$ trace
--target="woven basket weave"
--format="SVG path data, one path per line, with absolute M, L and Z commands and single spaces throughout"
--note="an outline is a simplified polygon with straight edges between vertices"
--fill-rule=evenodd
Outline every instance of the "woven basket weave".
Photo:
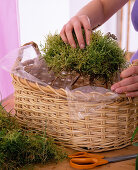
M 102 103 L 93 104 L 89 102 L 76 101 L 77 105 L 80 106 L 85 105 L 86 110 L 90 114 L 79 120 L 71 119 L 69 112 L 69 107 L 66 92 L 64 89 L 55 89 L 48 85 L 46 86 L 42 86 L 24 79 L 12 74 L 13 83 L 15 91 L 14 95 L 15 97 L 15 103 L 16 117 L 22 125 L 36 130 L 42 132 L 46 131 L 47 135 L 51 136 L 64 145 L 80 151 L 98 152 L 112 150 L 122 148 L 131 144 L 130 140 L 133 133 L 135 129 L 138 124 L 138 98 L 129 99 L 124 95 L 122 95 L 115 100 L 108 102 L 105 101 L 105 107 L 103 107 L 99 110 L 95 110 L 95 114 L 91 113 L 91 109 L 101 105 Z M 104 95 L 110 95 L 109 93 Z M 84 93 L 80 92 L 82 95 Z
M 82 100 L 75 100 L 68 101 L 68 97 L 66 92 L 64 88 L 56 89 L 49 85 L 43 86 L 32 82 L 26 79 L 21 78 L 16 75 L 11 74 L 15 91 L 14 95 L 15 97 L 15 105 L 16 117 L 21 124 L 29 129 L 33 129 L 42 133 L 46 132 L 48 136 L 52 136 L 57 142 L 63 144 L 61 145 L 67 146 L 80 151 L 98 152 L 116 149 L 123 148 L 131 143 L 130 139 L 135 129 L 138 125 L 138 98 L 129 99 L 125 95 L 121 95 L 112 100 L 107 100 L 91 103 L 93 102 Z M 75 110 L 75 107 L 81 108 L 83 105 L 85 109 L 81 112 L 82 117 L 79 119 L 73 119 L 70 113 L 70 105 L 72 110 Z M 102 97 L 109 97 L 112 93 L 101 94 L 96 92 L 92 92 L 88 95 L 92 97 L 103 95 Z M 31 42 L 39 57 L 40 52 L 36 44 Z M 84 100 L 87 94 L 80 91 L 77 92 Z M 95 109 L 101 105 L 100 109 Z M 83 85 L 86 83 L 83 79 Z M 23 53 L 20 51 L 20 55 Z M 80 87 L 80 82 L 78 82 L 78 83 Z M 28 43 L 24 45 L 31 44 Z

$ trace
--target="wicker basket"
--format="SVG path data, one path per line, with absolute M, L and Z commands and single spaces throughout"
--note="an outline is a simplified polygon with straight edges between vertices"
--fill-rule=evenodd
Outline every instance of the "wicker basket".
M 125 95 L 121 95 L 112 100 L 98 102 L 94 103 L 88 101 L 78 100 L 80 101 L 73 100 L 69 103 L 65 89 L 62 88 L 58 89 L 54 89 L 51 85 L 43 86 L 32 82 L 26 79 L 21 78 L 16 75 L 11 74 L 15 91 L 14 95 L 15 97 L 15 105 L 16 117 L 23 126 L 33 129 L 42 133 L 46 132 L 48 136 L 52 136 L 55 140 L 65 146 L 67 146 L 80 151 L 98 152 L 117 149 L 122 148 L 130 144 L 131 144 L 131 137 L 134 131 L 138 124 L 138 98 L 129 99 Z M 72 119 L 70 113 L 69 104 L 73 105 L 72 106 L 72 110 L 77 104 L 77 107 L 84 106 L 85 108 L 82 112 L 83 118 L 79 119 Z M 37 45 L 31 42 L 35 49 L 39 56 L 40 53 Z M 102 95 L 99 93 L 91 92 L 90 96 L 92 97 L 98 95 Z M 81 95 L 81 97 L 85 96 L 86 94 L 79 91 L 77 93 Z M 113 94 L 107 93 L 103 95 L 105 97 Z M 101 109 L 94 109 L 102 105 Z M 22 55 L 22 51 L 18 54 Z M 86 84 L 83 79 L 83 84 Z M 31 44 L 28 43 L 24 45 Z
M 80 151 L 98 152 L 112 150 L 122 148 L 130 144 L 131 137 L 134 130 L 138 124 L 138 97 L 131 100 L 124 96 L 121 96 L 110 102 L 107 101 L 105 107 L 102 107 L 101 110 L 95 110 L 95 114 L 91 113 L 91 107 L 92 108 L 102 104 L 102 103 L 93 104 L 89 102 L 76 101 L 78 105 L 85 105 L 85 107 L 90 114 L 86 116 L 82 119 L 78 120 L 71 119 L 69 112 L 69 108 L 68 103 L 66 92 L 64 89 L 55 89 L 48 85 L 45 87 L 21 78 L 12 74 L 13 82 L 15 90 L 14 97 L 15 95 L 15 103 L 16 117 L 20 122 L 23 125 L 41 132 L 44 132 L 46 128 L 47 135 L 51 136 L 64 145 Z M 109 93 L 104 95 L 110 95 Z

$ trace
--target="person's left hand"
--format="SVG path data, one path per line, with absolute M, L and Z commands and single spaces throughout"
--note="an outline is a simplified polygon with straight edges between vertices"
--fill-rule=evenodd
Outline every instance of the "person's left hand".
M 116 82 L 113 86 L 112 84 L 111 90 L 116 92 L 117 93 L 126 93 L 126 96 L 129 97 L 138 97 L 138 65 L 133 65 L 135 66 L 132 66 L 128 68 L 121 72 L 120 77 L 123 79 L 117 83 Z M 137 62 L 138 64 L 138 59 L 134 61 L 133 62 L 133 63 Z

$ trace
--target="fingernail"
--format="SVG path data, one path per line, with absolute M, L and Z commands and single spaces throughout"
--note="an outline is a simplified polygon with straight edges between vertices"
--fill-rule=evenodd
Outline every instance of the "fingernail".
M 89 42 L 88 40 L 87 45 L 90 45 L 90 41 Z
M 111 90 L 114 91 L 115 89 L 115 87 L 111 87 Z
M 74 48 L 76 48 L 76 45 L 74 44 L 70 45 Z
M 114 90 L 118 93 L 122 93 L 122 91 L 123 90 L 119 89 Z
M 81 44 L 80 47 L 82 49 L 85 47 L 84 44 Z
M 127 93 L 126 94 L 127 97 L 132 97 L 131 94 Z

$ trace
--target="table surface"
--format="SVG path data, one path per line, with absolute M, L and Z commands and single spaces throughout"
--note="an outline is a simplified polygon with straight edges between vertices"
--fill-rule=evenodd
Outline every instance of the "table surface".
M 99 170 L 135 170 L 135 159 L 131 159 L 131 160 L 122 161 L 122 162 L 111 163 L 94 168 L 94 169 Z M 65 160 L 56 164 L 57 163 L 50 163 L 46 165 L 35 165 L 34 168 L 36 170 L 75 170 L 74 168 L 70 167 L 69 162 L 69 160 Z M 98 153 L 100 155 L 104 155 L 106 157 L 122 156 L 123 155 L 135 154 L 138 153 L 138 147 L 133 146 L 129 146 L 124 148 L 123 149 L 110 151 L 106 152 Z M 14 111 L 14 99 L 13 95 L 11 95 L 4 100 L 3 100 L 2 104 L 8 112 L 9 111 L 15 112 Z M 67 148 L 65 148 L 70 155 L 75 152 L 77 151 Z

